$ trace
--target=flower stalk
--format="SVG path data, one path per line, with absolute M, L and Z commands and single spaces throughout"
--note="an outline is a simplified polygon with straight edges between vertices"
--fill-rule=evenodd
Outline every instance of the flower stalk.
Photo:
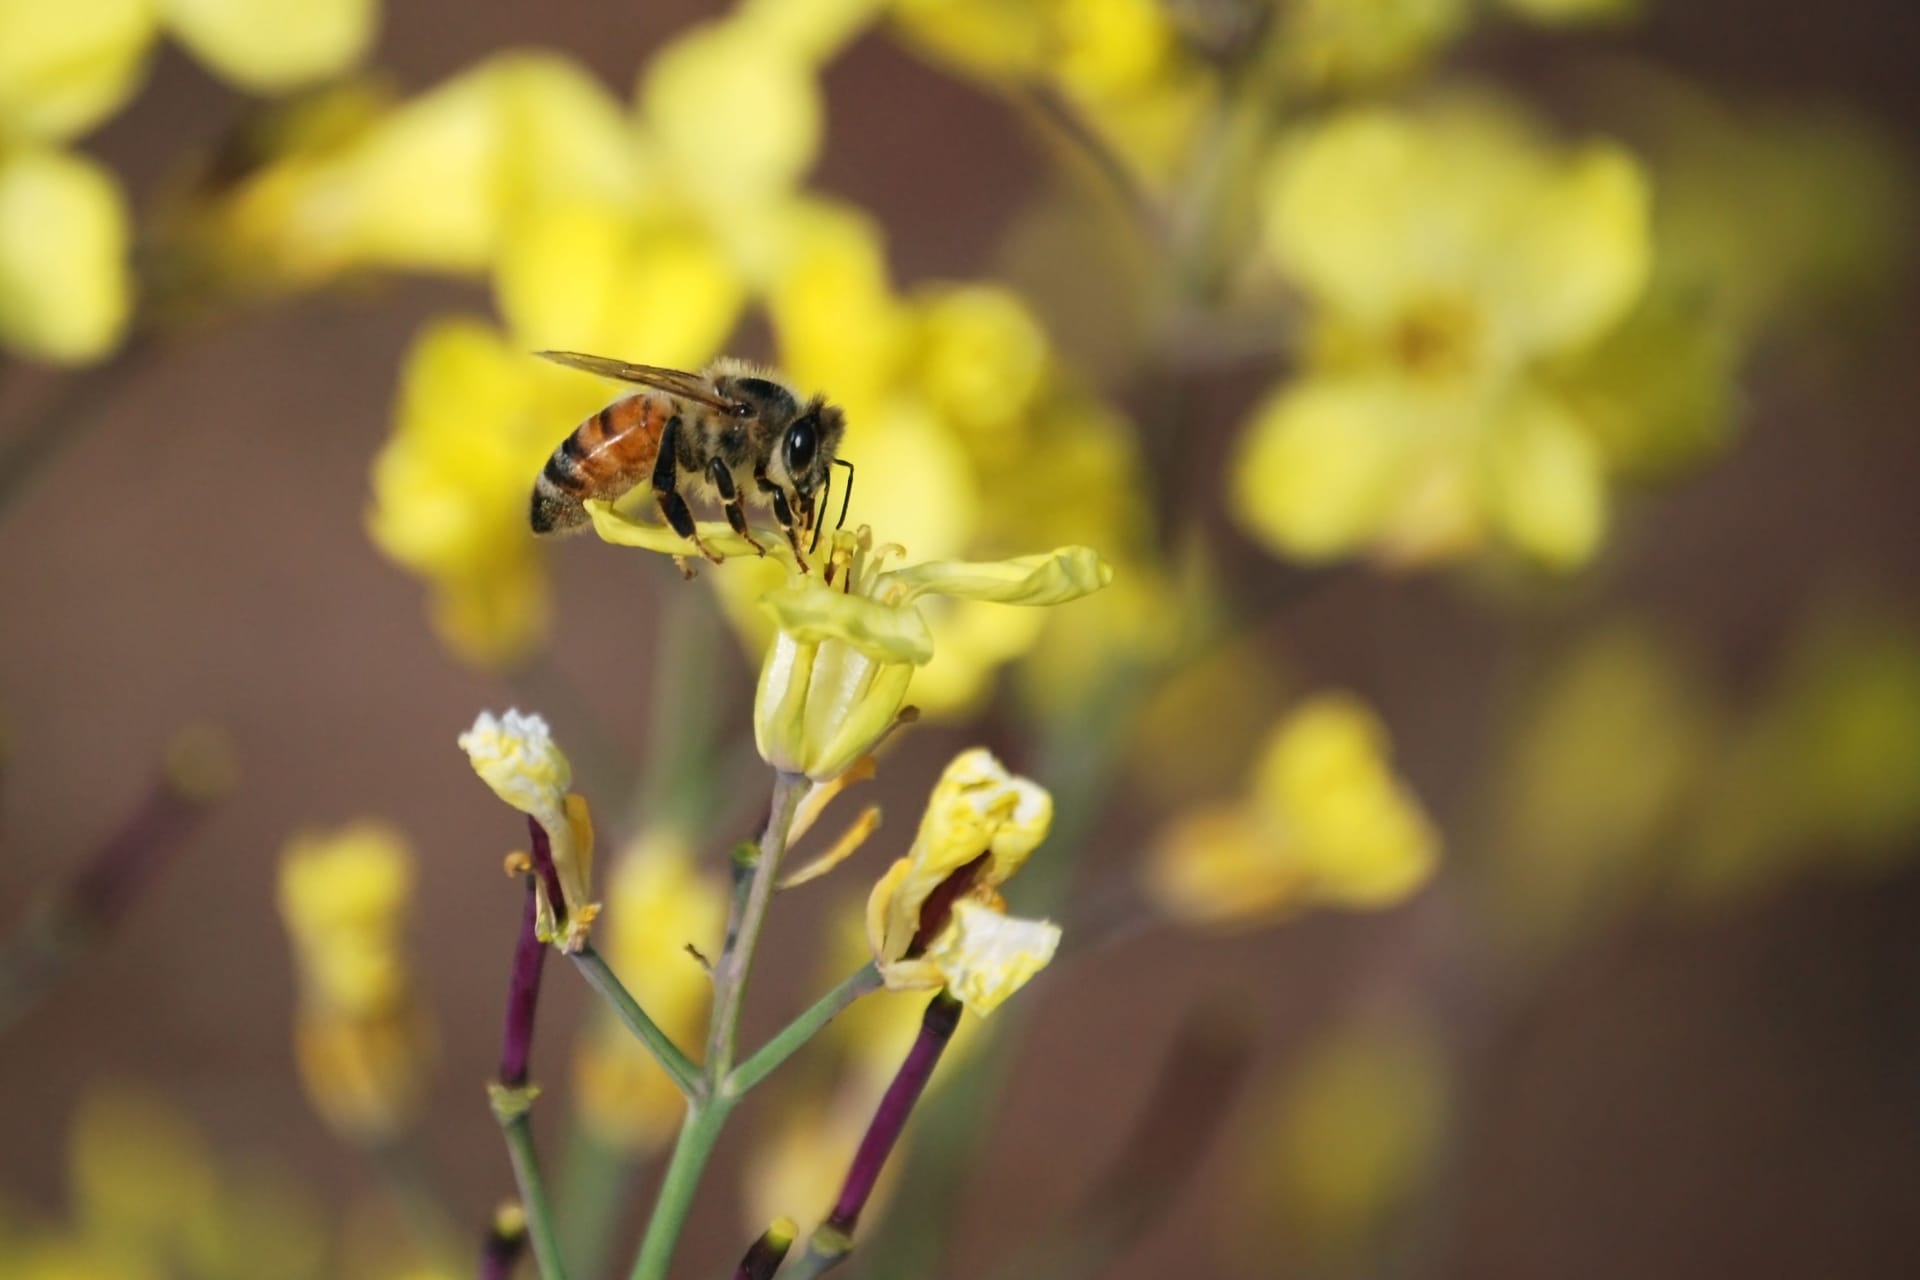
M 796 1280 L 811 1280 L 834 1269 L 850 1257 L 856 1225 L 909 1118 L 956 1029 L 962 1009 L 961 1001 L 943 991 L 929 1001 L 919 1034 L 881 1100 L 851 1164 L 840 1193 L 827 1219 L 814 1232 L 796 1273 Z
M 526 902 L 515 948 L 502 1041 L 499 1079 L 489 1087 L 490 1102 L 506 1141 L 524 1216 L 526 1232 L 543 1280 L 566 1280 L 566 1271 L 560 1253 L 551 1206 L 533 1142 L 528 1116 L 538 1088 L 529 1083 L 530 1053 L 546 945 L 539 937 L 537 880 L 543 862 L 550 875 L 553 866 L 535 822 L 534 875 L 527 877 Z

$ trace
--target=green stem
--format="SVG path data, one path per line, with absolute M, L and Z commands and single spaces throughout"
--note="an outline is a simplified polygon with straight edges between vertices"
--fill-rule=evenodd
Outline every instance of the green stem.
M 737 1098 L 753 1089 L 817 1034 L 837 1015 L 859 998 L 881 988 L 882 980 L 876 964 L 868 962 L 790 1023 L 730 1074 L 721 1088 L 725 1096 Z
M 537 1265 L 543 1280 L 566 1280 L 567 1275 L 553 1224 L 553 1216 L 533 1143 L 527 1115 L 524 1111 L 502 1122 L 523 1210 L 526 1214 L 528 1233 Z
M 778 773 L 775 780 L 767 824 L 761 839 L 758 856 L 736 921 L 729 931 L 731 942 L 714 969 L 715 996 L 707 1056 L 708 1080 L 717 1084 L 731 1070 L 747 980 L 797 806 L 811 784 L 803 775 Z
M 630 1273 L 630 1280 L 666 1280 L 672 1257 L 700 1181 L 733 1104 L 730 1100 L 716 1098 L 690 1104 L 654 1206 L 645 1237 Z
M 734 918 L 729 922 L 728 942 L 714 968 L 714 1000 L 704 1072 L 694 1080 L 688 1108 L 639 1251 L 630 1273 L 630 1280 L 665 1280 L 699 1182 L 735 1100 L 720 1089 L 731 1071 L 745 987 L 797 806 L 811 784 L 802 774 L 777 773 L 767 820 L 745 891 L 735 898 Z
M 684 1095 L 690 1099 L 701 1097 L 708 1090 L 699 1068 L 650 1017 L 614 974 L 602 956 L 589 944 L 571 957 L 587 980 L 606 1000 L 626 1027 L 641 1041 Z

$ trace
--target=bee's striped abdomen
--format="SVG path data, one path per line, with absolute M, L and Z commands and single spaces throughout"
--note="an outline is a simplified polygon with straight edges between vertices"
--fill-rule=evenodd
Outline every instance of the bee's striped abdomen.
M 581 526 L 589 521 L 582 503 L 589 498 L 615 499 L 651 472 L 665 423 L 675 407 L 672 398 L 661 393 L 646 392 L 619 399 L 585 420 L 553 450 L 534 485 L 529 519 L 534 533 L 561 532 Z

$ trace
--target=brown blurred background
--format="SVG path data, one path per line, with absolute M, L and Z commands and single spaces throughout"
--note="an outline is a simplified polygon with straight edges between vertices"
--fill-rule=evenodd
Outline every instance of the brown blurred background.
M 483 1106 L 518 896 L 493 870 L 515 829 L 475 785 L 452 739 L 475 713 L 527 695 L 452 665 L 424 626 L 420 587 L 376 554 L 362 528 L 369 460 L 386 432 L 399 352 L 424 317 L 485 304 L 478 288 L 403 280 L 363 298 L 308 300 L 203 334 L 143 368 L 0 525 L 0 714 L 8 745 L 0 802 L 0 916 L 85 854 L 138 798 L 167 735 L 192 719 L 229 726 L 242 751 L 243 786 L 110 943 L 4 1043 L 0 1194 L 52 1207 L 61 1195 L 66 1128 L 77 1097 L 100 1079 L 140 1080 L 177 1099 L 223 1148 L 272 1151 L 338 1202 L 370 1177 L 363 1160 L 327 1135 L 295 1084 L 287 1024 L 292 976 L 272 902 L 276 853 L 291 828 L 381 813 L 405 827 L 425 856 L 415 940 L 443 1031 L 443 1082 L 426 1128 L 457 1212 L 476 1222 L 506 1184 L 506 1156 Z M 1325 918 L 1223 941 L 1160 932 L 1055 971 L 1031 995 L 1034 1023 L 946 1275 L 974 1275 L 1012 1239 L 1061 1215 L 1113 1156 L 1184 1011 L 1224 997 L 1256 1012 L 1256 1073 L 1283 1061 L 1335 1008 L 1400 986 L 1427 991 L 1470 1032 L 1462 1131 L 1416 1244 L 1393 1267 L 1413 1275 L 1920 1275 L 1920 869 L 1872 880 L 1798 883 L 1722 913 L 1633 917 L 1551 963 L 1518 1009 L 1485 1010 L 1447 879 L 1388 916 Z M 1631 507 L 1601 568 L 1536 608 L 1506 611 L 1452 579 L 1342 575 L 1299 601 L 1286 628 L 1291 671 L 1369 697 L 1394 729 L 1399 763 L 1466 859 L 1476 779 L 1502 702 L 1568 631 L 1625 604 L 1673 624 L 1741 689 L 1777 655 L 1801 612 L 1836 584 L 1862 584 L 1911 603 L 1920 569 L 1911 306 L 1820 395 L 1780 389 L 1759 367 L 1743 442 L 1718 466 Z M 1040 173 L 1040 149 L 1004 108 L 871 38 L 831 69 L 829 142 L 815 180 L 882 218 L 902 282 L 986 272 L 1008 209 Z M 1713 85 L 1862 106 L 1910 141 L 1920 134 L 1913 66 L 1920 12 L 1900 0 L 1800 4 L 1669 0 L 1617 45 Z M 621 91 L 650 50 L 705 6 L 572 3 L 542 6 L 393 4 L 376 59 L 414 90 L 504 46 L 533 42 L 571 52 Z M 559 668 L 611 695 L 617 732 L 641 752 L 653 601 L 682 587 L 668 568 L 582 541 L 558 556 Z M 145 192 L 166 156 L 222 127 L 229 92 L 169 52 L 145 95 L 92 146 Z M 1235 1165 L 1216 1143 L 1198 1175 L 1114 1277 L 1290 1274 L 1282 1241 L 1269 1271 L 1235 1271 L 1209 1247 Z M 727 1189 L 753 1127 L 750 1113 L 722 1146 L 720 1176 L 696 1210 L 681 1273 L 718 1275 L 741 1245 Z M 583 991 L 564 971 L 552 981 L 537 1061 L 558 1077 Z M 1122 876 L 1142 829 L 1123 802 L 1106 816 L 1086 876 Z M 1469 53 L 1552 100 L 1556 65 L 1493 37 Z M 763 1029 L 805 992 L 811 966 L 766 966 L 749 1021 Z M 938 731 L 909 742 L 896 773 L 902 805 L 962 735 Z M 12 368 L 0 390 L 0 422 L 14 423 L 48 388 L 43 376 Z M 802 905 L 775 918 L 767 954 L 803 946 L 812 918 Z M 752 673 L 731 658 L 724 675 L 744 698 Z

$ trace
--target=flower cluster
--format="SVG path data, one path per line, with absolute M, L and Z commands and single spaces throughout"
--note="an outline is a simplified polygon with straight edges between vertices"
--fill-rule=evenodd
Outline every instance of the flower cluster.
M 32 358 L 69 363 L 96 361 L 118 345 L 132 316 L 135 291 L 130 272 L 131 219 L 117 179 L 103 167 L 66 146 L 119 111 L 139 89 L 157 40 L 164 30 L 216 74 L 253 93 L 278 93 L 312 84 L 354 65 L 369 45 L 379 12 L 376 0 L 320 0 L 286 9 L 249 2 L 151 5 L 134 0 L 94 0 L 76 7 L 9 0 L 0 4 L 0 343 Z

